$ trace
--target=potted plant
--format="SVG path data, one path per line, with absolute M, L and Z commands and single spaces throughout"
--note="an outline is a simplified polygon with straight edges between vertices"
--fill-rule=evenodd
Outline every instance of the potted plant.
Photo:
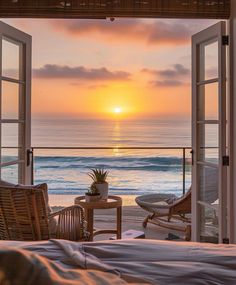
M 106 200 L 108 197 L 108 184 L 106 180 L 108 175 L 108 171 L 107 171 L 103 169 L 91 169 L 91 173 L 87 174 L 92 178 L 93 182 L 92 186 L 93 185 L 95 185 L 97 189 L 101 196 L 100 197 L 101 199 Z
M 96 185 L 92 184 L 89 189 L 88 192 L 85 193 L 85 198 L 86 202 L 94 202 L 100 200 L 100 192 L 99 194 L 97 187 L 96 189 Z

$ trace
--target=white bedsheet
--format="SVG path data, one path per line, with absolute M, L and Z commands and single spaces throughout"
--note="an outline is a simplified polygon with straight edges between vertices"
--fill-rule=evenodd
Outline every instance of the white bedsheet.
M 209 285 L 236 284 L 236 245 L 220 245 L 178 242 L 157 241 L 151 240 L 128 240 L 85 243 L 84 244 L 59 240 L 56 241 L 52 240 L 51 241 L 32 243 L 10 242 L 0 242 L 2 244 L 19 248 L 23 248 L 37 253 L 52 260 L 66 268 L 76 268 L 80 267 L 90 269 L 104 270 L 116 274 L 120 273 L 122 278 L 128 282 L 145 282 L 151 284 L 166 284 L 181 285 L 204 284 Z

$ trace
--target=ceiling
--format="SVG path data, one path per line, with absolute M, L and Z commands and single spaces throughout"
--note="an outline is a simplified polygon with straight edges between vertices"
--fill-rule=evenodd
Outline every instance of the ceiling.
M 63 0 L 65 1 L 57 0 L 0 0 L 0 18 L 10 18 L 14 17 L 21 18 L 92 18 L 132 17 L 155 18 L 200 18 L 227 19 L 230 15 L 230 0 Z

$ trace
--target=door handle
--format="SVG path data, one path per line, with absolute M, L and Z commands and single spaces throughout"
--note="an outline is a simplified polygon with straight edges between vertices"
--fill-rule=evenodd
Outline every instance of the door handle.
M 31 160 L 32 156 L 33 153 L 31 149 L 27 149 L 27 163 L 26 161 L 27 166 L 30 166 L 31 162 L 32 158 Z
M 194 165 L 194 151 L 192 150 L 190 151 L 191 155 L 191 165 Z

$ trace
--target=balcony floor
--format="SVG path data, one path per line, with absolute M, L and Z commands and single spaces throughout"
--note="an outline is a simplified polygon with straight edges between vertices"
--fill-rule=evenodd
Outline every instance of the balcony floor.
M 157 226 L 149 223 L 145 230 L 142 226 L 143 219 L 147 216 L 148 213 L 135 204 L 135 196 L 125 195 L 121 196 L 123 200 L 122 215 L 122 232 L 126 231 L 130 229 L 142 231 L 144 232 L 147 239 L 152 239 L 165 240 L 168 236 L 169 233 L 179 236 L 182 241 L 184 238 L 184 233 L 182 232 Z M 109 209 L 107 210 L 95 210 L 94 217 L 94 227 L 97 229 L 108 229 L 115 228 L 116 224 L 116 209 Z M 50 203 L 52 207 L 56 210 L 57 207 L 66 206 L 73 204 L 74 198 L 77 196 L 69 195 L 68 196 L 62 195 L 50 195 Z M 108 239 L 113 235 L 99 235 L 94 238 L 95 241 Z
M 126 231 L 130 229 L 142 231 L 145 233 L 145 238 L 150 239 L 156 239 L 163 240 L 167 238 L 169 233 L 179 236 L 183 241 L 184 235 L 182 232 L 178 232 L 173 230 L 157 226 L 149 223 L 145 230 L 142 226 L 143 219 L 146 217 L 147 213 L 138 206 L 123 206 L 122 227 L 122 232 Z M 116 220 L 115 212 L 112 210 L 97 210 L 95 217 L 95 228 L 101 229 L 106 229 L 111 228 L 115 226 Z M 102 240 L 109 239 L 110 235 L 97 235 L 94 240 Z

